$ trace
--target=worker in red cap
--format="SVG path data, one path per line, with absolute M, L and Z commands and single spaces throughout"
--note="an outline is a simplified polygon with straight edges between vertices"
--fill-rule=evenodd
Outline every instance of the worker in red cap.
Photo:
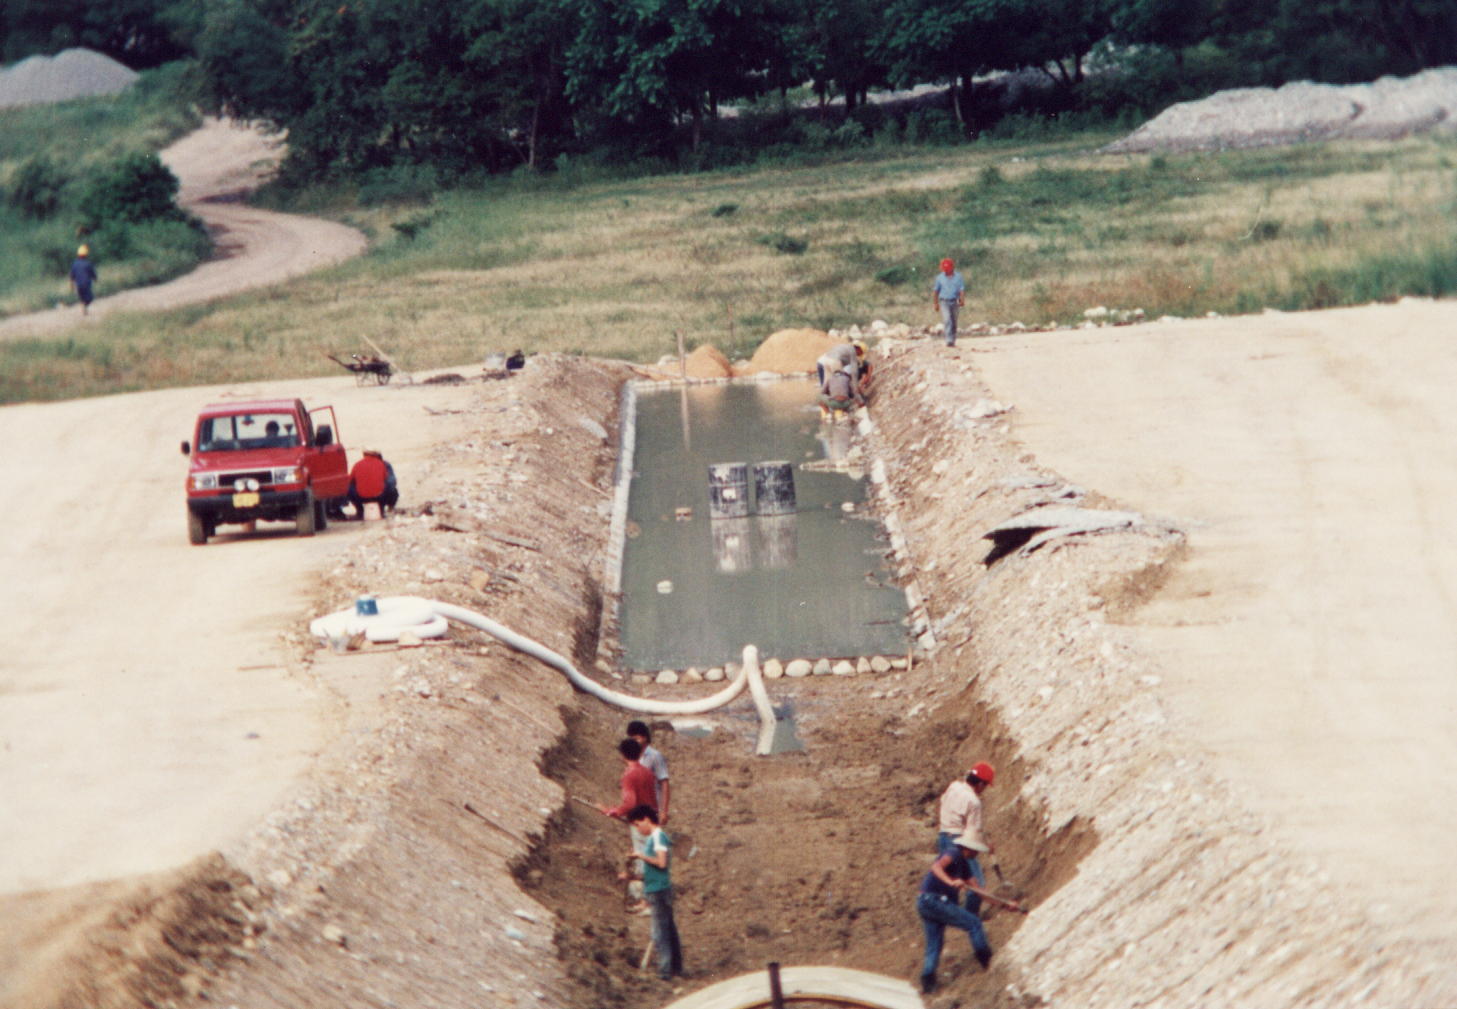
M 393 468 L 382 456 L 378 450 L 366 449 L 361 459 L 356 463 L 351 472 L 347 496 L 355 511 L 355 518 L 362 519 L 364 503 L 378 502 L 382 514 L 394 508 L 398 501 L 397 483 Z
M 978 850 L 995 851 L 984 834 L 981 794 L 994 782 L 995 770 L 989 763 L 979 762 L 968 771 L 964 778 L 955 780 L 945 790 L 939 800 L 937 850 L 940 855 L 955 854 L 959 839 L 969 838 L 980 843 L 985 848 L 972 850 L 968 857 L 971 874 L 978 886 L 985 886 L 985 877 L 977 859 Z M 980 898 L 975 892 L 968 892 L 968 908 L 975 913 L 979 910 Z
M 956 342 L 959 310 L 965 303 L 965 284 L 952 259 L 946 258 L 940 261 L 940 272 L 933 281 L 933 291 L 934 305 L 940 311 L 943 324 L 943 336 L 947 346 L 954 346 Z

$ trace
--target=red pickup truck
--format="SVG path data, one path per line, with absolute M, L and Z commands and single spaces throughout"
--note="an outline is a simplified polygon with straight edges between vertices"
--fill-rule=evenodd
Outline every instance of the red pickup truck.
M 281 399 L 215 404 L 205 407 L 197 418 L 193 443 L 182 441 L 181 452 L 191 457 L 186 486 L 189 540 L 193 545 L 203 545 L 221 524 L 273 520 L 295 521 L 299 535 L 310 536 L 326 526 L 326 510 L 343 502 L 349 487 L 349 469 L 345 447 L 336 441 L 337 422 L 331 405 L 308 410 L 300 400 Z M 326 415 L 330 423 L 314 423 Z

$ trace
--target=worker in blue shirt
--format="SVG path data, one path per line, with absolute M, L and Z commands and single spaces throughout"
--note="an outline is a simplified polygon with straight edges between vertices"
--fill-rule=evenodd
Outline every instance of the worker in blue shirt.
M 79 248 L 70 269 L 70 281 L 83 308 L 83 315 L 89 314 L 89 306 L 94 299 L 93 289 L 97 279 L 97 273 L 93 263 L 89 260 L 89 247 L 83 243 Z
M 937 275 L 933 283 L 933 295 L 943 321 L 943 335 L 947 346 L 954 346 L 956 341 L 959 309 L 965 305 L 965 284 L 952 259 L 946 258 L 940 262 L 941 273 Z

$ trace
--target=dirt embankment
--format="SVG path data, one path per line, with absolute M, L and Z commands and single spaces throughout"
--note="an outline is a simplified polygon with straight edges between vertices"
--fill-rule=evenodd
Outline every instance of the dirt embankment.
M 1001 869 L 1031 898 L 1033 913 L 990 920 L 997 957 L 989 974 L 976 968 L 959 936 L 949 938 L 933 1009 L 962 1005 L 1411 1005 L 1443 1002 L 1442 971 L 1399 944 L 1378 948 L 1338 882 L 1272 841 L 1265 825 L 1183 741 L 1160 696 L 1161 678 L 1125 622 L 1187 549 L 1181 532 L 1153 522 L 1133 531 L 1063 539 L 986 565 L 986 529 L 1042 501 L 1102 508 L 1111 504 L 1038 468 L 985 403 L 972 347 L 949 352 L 934 341 L 886 342 L 879 351 L 877 428 L 869 447 L 887 464 L 887 495 L 909 546 L 896 563 L 920 582 L 939 645 L 907 672 L 772 682 L 775 703 L 793 705 L 806 753 L 755 759 L 747 699 L 715 716 L 713 734 L 695 739 L 654 723 L 673 770 L 679 918 L 689 975 L 683 991 L 775 961 L 848 965 L 914 978 L 922 943 L 911 900 L 932 853 L 931 811 L 943 785 L 979 758 L 999 766 L 987 814 Z M 116 913 L 54 976 L 66 982 L 21 1005 L 53 1007 L 98 991 L 95 949 L 139 979 L 107 1004 L 654 1006 L 675 994 L 638 969 L 648 921 L 625 915 L 613 873 L 626 849 L 625 829 L 567 797 L 614 798 L 618 768 L 612 751 L 627 715 L 574 694 L 557 675 L 488 641 L 461 635 L 458 643 L 344 656 L 304 651 L 317 684 L 347 700 L 348 725 L 311 777 L 244 842 L 168 891 L 171 917 Z M 337 605 L 359 591 L 414 592 L 476 607 L 586 665 L 595 652 L 612 446 L 606 438 L 625 367 L 538 358 L 520 378 L 484 386 L 468 410 L 476 433 L 436 451 L 441 490 L 418 514 L 368 529 L 332 571 L 318 606 Z M 214 937 L 180 950 L 175 935 Z M 701 687 L 649 688 L 684 698 Z
M 953 656 L 963 640 L 962 666 L 973 696 L 1004 719 L 1021 776 L 1019 790 L 1045 810 L 1042 835 L 1072 821 L 1090 821 L 1099 839 L 1077 866 L 1077 878 L 1043 900 L 1005 949 L 1003 963 L 1018 979 L 1003 997 L 1011 1005 L 1023 996 L 1084 1005 L 1445 1005 L 1455 992 L 1451 969 L 1418 945 L 1373 932 L 1359 896 L 1327 864 L 1280 842 L 1267 819 L 1250 812 L 1233 781 L 1221 775 L 1190 741 L 1162 695 L 1165 674 L 1143 649 L 1129 615 L 1156 591 L 1185 548 L 1183 534 L 1152 521 L 1140 531 L 1063 539 L 1027 555 L 1015 551 L 988 568 L 978 562 L 988 528 L 1043 500 L 1108 508 L 1111 503 L 1067 485 L 1015 446 L 1003 419 L 974 420 L 976 400 L 987 395 L 974 369 L 977 350 L 889 345 L 879 394 L 898 408 L 879 411 L 881 452 L 891 463 L 892 484 L 925 591 Z M 938 699 L 956 686 L 952 679 L 937 686 Z

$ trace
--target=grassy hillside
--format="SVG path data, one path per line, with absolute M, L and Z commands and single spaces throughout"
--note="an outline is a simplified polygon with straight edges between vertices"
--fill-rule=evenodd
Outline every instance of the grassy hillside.
M 64 182 L 61 205 L 52 216 L 37 219 L 20 212 L 6 200 L 0 200 L 0 316 L 47 307 L 59 300 L 72 301 L 66 275 L 78 242 L 87 179 L 129 153 L 157 151 L 197 126 L 201 118 L 188 101 L 185 66 L 177 64 L 150 71 L 124 94 L 41 106 L 0 109 L 0 191 L 9 194 L 22 164 L 39 158 L 51 164 Z M 144 226 L 129 228 L 114 226 L 99 238 L 88 236 L 107 291 L 157 282 L 192 268 L 208 248 L 194 229 L 180 222 L 149 222 Z
M 113 319 L 58 340 L 0 344 L 0 400 L 14 400 L 335 370 L 322 353 L 364 350 L 366 334 L 411 368 L 471 364 L 493 349 L 561 350 L 651 360 L 674 348 L 674 331 L 741 355 L 774 329 L 794 325 L 835 326 L 872 320 L 933 322 L 928 286 L 939 257 L 956 256 L 969 280 L 968 321 L 1076 322 L 1090 305 L 1144 309 L 1149 317 L 1312 307 L 1457 289 L 1457 141 L 1426 137 L 1394 144 L 1348 143 L 1210 155 L 1109 157 L 1090 153 L 1107 135 L 1084 135 L 1056 143 L 979 145 L 906 151 L 812 165 L 629 180 L 525 179 L 440 195 L 432 204 L 359 208 L 339 194 L 315 194 L 309 210 L 332 209 L 372 232 L 375 248 L 365 258 L 268 292 L 160 315 Z

